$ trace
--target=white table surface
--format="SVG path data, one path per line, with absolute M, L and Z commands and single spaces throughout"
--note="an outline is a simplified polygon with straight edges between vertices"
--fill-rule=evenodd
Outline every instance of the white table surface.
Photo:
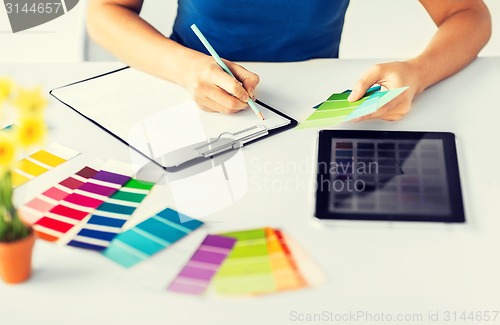
M 249 185 L 248 192 L 236 203 L 207 217 L 205 228 L 131 270 L 125 270 L 95 253 L 38 241 L 34 252 L 34 274 L 29 282 L 16 286 L 0 285 L 0 324 L 280 324 L 299 323 L 297 315 L 326 312 L 341 315 L 366 311 L 376 317 L 412 314 L 422 315 L 421 323 L 428 323 L 428 312 L 439 312 L 442 322 L 445 312 L 500 311 L 500 216 L 497 203 L 500 197 L 499 144 L 500 58 L 480 58 L 458 74 L 429 89 L 414 102 L 412 112 L 401 122 L 368 121 L 341 125 L 346 129 L 450 131 L 456 133 L 467 224 L 463 225 L 337 222 L 325 227 L 313 219 L 317 129 L 291 130 L 242 149 Z M 319 287 L 253 298 L 191 297 L 166 292 L 162 274 L 178 272 L 180 265 L 169 264 L 176 254 L 187 259 L 206 232 L 272 226 L 281 228 L 298 241 L 326 273 L 327 281 Z M 259 98 L 302 122 L 311 112 L 310 108 L 334 92 L 350 88 L 356 80 L 375 60 L 314 60 L 300 63 L 249 63 L 244 65 L 260 75 Z M 54 99 L 47 110 L 52 140 L 79 150 L 82 154 L 60 167 L 16 189 L 16 203 L 26 202 L 38 193 L 95 158 L 128 160 L 128 148 Z M 48 89 L 113 69 L 117 63 L 0 65 L 0 74 L 7 73 L 23 84 L 41 84 Z M 137 220 L 172 203 L 168 182 L 158 185 L 133 217 Z M 357 322 L 352 319 L 337 323 L 373 323 L 361 318 Z

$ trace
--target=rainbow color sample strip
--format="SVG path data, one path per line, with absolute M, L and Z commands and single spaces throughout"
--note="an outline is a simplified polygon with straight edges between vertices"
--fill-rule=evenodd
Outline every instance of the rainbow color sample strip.
M 43 239 L 50 241 L 56 241 L 60 240 L 64 243 L 67 239 L 61 237 L 74 236 L 69 232 L 73 227 L 81 222 L 106 200 L 110 196 L 117 192 L 131 177 L 130 165 L 112 161 L 105 164 L 102 169 L 75 190 L 61 201 L 34 224 L 34 228 L 38 236 Z
M 266 228 L 266 233 L 268 248 L 271 260 L 271 266 L 274 278 L 278 291 L 291 290 L 302 288 L 308 286 L 307 282 L 302 275 L 299 270 L 280 230 L 276 230 L 271 228 Z
M 12 174 L 12 179 L 13 187 L 17 187 L 34 178 L 44 173 L 53 168 L 58 166 L 79 154 L 79 152 L 56 143 L 54 143 L 46 149 L 40 150 L 17 162 Z
M 280 239 L 288 249 L 290 253 L 290 258 L 292 259 L 294 267 L 296 267 L 305 280 L 308 286 L 318 286 L 322 284 L 326 281 L 326 277 L 324 273 L 315 260 L 304 250 L 302 246 L 297 243 L 293 238 L 280 231 L 277 234 Z
M 271 293 L 278 290 L 273 274 L 273 270 L 268 247 L 265 228 L 227 233 L 221 234 L 237 240 L 231 252 L 219 269 L 214 279 L 214 286 L 217 293 L 227 295 L 243 295 Z
M 121 188 L 95 210 L 86 223 L 82 225 L 76 236 L 67 244 L 70 246 L 100 251 L 106 249 L 111 241 L 120 233 L 122 228 L 125 223 L 149 193 L 153 187 L 154 183 L 131 179 Z
M 341 123 L 373 113 L 391 101 L 405 91 L 409 87 L 404 87 L 383 91 L 380 90 L 380 86 L 376 86 L 369 89 L 363 98 L 354 102 L 349 102 L 347 99 L 351 91 L 349 90 L 342 93 L 334 93 L 324 102 L 303 122 L 297 128 L 322 127 L 335 126 Z
M 188 294 L 197 295 L 203 294 L 209 285 L 211 280 L 234 246 L 236 239 L 217 235 L 207 235 L 199 247 L 185 266 L 168 288 L 169 291 Z
M 20 214 L 23 220 L 24 221 L 29 224 L 34 224 L 53 208 L 80 186 L 97 173 L 99 167 L 95 167 L 92 163 L 90 168 L 88 165 L 73 175 L 67 178 L 40 194 L 20 208 Z
M 203 224 L 202 222 L 179 213 L 177 211 L 167 208 L 130 229 L 117 235 L 103 253 L 107 257 L 113 261 L 125 267 L 131 267 L 137 264 L 162 250 L 189 234 Z

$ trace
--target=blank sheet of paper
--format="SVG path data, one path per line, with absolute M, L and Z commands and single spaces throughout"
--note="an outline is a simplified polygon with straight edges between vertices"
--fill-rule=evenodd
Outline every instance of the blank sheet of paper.
M 290 124 L 289 120 L 263 107 L 259 107 L 266 119 L 262 122 L 250 108 L 238 113 L 229 115 L 205 112 L 198 108 L 188 92 L 182 87 L 131 68 L 129 68 L 83 82 L 53 90 L 52 94 L 60 100 L 95 122 L 99 124 L 151 158 L 156 158 L 180 148 L 215 138 L 225 132 L 234 133 L 258 125 L 263 125 L 269 130 Z

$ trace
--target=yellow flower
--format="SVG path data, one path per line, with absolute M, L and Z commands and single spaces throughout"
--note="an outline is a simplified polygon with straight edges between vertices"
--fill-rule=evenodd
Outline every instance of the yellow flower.
M 11 168 L 14 163 L 15 159 L 15 141 L 9 133 L 0 130 L 0 176 L 4 172 Z
M 30 90 L 20 89 L 18 94 L 14 100 L 12 104 L 20 109 L 22 115 L 42 115 L 43 111 L 47 104 L 47 100 L 42 94 L 41 88 L 37 87 L 37 88 Z
M 14 83 L 8 78 L 4 77 L 0 77 L 0 104 L 1 104 L 11 95 L 14 85 Z
M 15 137 L 18 143 L 23 147 L 28 147 L 35 144 L 39 144 L 44 141 L 47 130 L 46 126 L 42 117 L 40 116 L 33 115 L 31 116 L 26 116 L 20 119 L 19 123 L 15 127 Z

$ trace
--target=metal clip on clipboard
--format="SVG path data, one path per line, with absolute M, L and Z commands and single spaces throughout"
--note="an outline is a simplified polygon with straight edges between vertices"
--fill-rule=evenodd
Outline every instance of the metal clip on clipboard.
M 162 156 L 161 159 L 163 165 L 166 169 L 171 168 L 176 168 L 187 163 L 209 158 L 227 151 L 234 150 L 242 147 L 246 143 L 261 137 L 268 135 L 268 129 L 263 125 L 258 125 L 239 131 L 235 133 L 225 132 L 219 135 L 217 138 L 203 142 L 198 143 L 182 148 L 173 151 Z

